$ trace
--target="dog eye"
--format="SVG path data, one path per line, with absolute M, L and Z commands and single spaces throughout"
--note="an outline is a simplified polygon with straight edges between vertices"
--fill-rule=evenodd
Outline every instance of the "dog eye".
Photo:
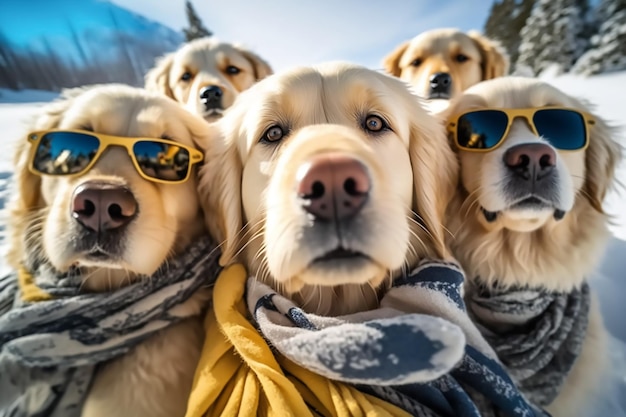
M 465 55 L 463 54 L 458 54 L 457 56 L 456 54 L 455 60 L 460 63 L 466 62 L 466 61 L 470 59 Z
M 239 74 L 241 71 L 238 67 L 231 65 L 227 67 L 226 70 L 227 73 L 233 75 Z
M 415 67 L 419 67 L 422 63 L 422 59 L 420 58 L 415 58 L 411 63 L 411 65 Z
M 188 81 L 192 78 L 192 74 L 191 73 L 187 71 L 188 72 L 183 73 L 181 77 L 180 76 L 180 80 L 184 81 Z
M 281 140 L 285 135 L 284 129 L 277 125 L 272 126 L 266 130 L 261 139 L 262 143 L 263 142 L 273 143 Z
M 385 129 L 388 129 L 389 127 L 385 121 L 379 116 L 375 115 L 369 115 L 365 120 L 364 125 L 364 129 L 370 132 L 379 132 Z

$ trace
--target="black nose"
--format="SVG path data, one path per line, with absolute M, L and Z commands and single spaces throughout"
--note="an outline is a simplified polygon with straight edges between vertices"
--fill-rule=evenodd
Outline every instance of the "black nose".
M 136 216 L 138 208 L 138 204 L 132 193 L 127 188 L 114 184 L 102 182 L 87 182 L 76 188 L 74 192 L 71 209 L 71 214 L 76 221 L 86 228 L 96 232 L 104 232 L 110 230 L 119 228 L 127 224 Z
M 511 171 L 524 180 L 535 181 L 539 181 L 551 173 L 556 165 L 556 153 L 553 148 L 545 144 L 539 143 L 530 143 L 513 146 L 504 153 L 504 163 Z
M 222 108 L 222 100 L 223 92 L 220 87 L 213 85 L 206 87 L 202 88 L 199 93 L 199 97 L 201 101 L 205 106 L 206 109 Z
M 436 73 L 431 76 L 430 81 L 430 88 L 432 93 L 444 93 L 448 94 L 450 91 L 452 83 L 452 77 L 447 73 Z

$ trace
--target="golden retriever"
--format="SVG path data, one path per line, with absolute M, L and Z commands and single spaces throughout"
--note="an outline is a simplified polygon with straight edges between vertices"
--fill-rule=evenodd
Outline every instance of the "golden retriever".
M 221 42 L 213 38 L 200 38 L 185 44 L 180 49 L 161 58 L 155 67 L 146 74 L 145 85 L 147 90 L 160 92 L 179 102 L 192 113 L 199 115 L 210 121 L 220 117 L 223 111 L 231 105 L 238 94 L 272 73 L 270 65 L 256 54 L 238 45 Z
M 339 315 L 370 309 L 377 305 L 379 293 L 393 278 L 425 256 L 446 257 L 442 223 L 445 207 L 454 190 L 457 163 L 445 140 L 443 128 L 422 109 L 416 96 L 412 95 L 401 80 L 360 67 L 342 63 L 333 63 L 309 68 L 299 68 L 267 78 L 242 94 L 221 120 L 214 125 L 216 135 L 221 136 L 200 171 L 200 196 L 206 210 L 218 214 L 207 217 L 209 229 L 224 243 L 222 263 L 235 261 L 241 250 L 249 272 L 291 298 L 307 311 L 327 315 Z
M 83 291 L 102 292 L 112 290 L 136 281 L 144 274 L 151 275 L 170 257 L 179 253 L 196 237 L 206 229 L 197 195 L 197 182 L 194 173 L 187 182 L 172 184 L 149 182 L 140 176 L 125 149 L 118 146 L 109 147 L 88 171 L 79 176 L 40 176 L 29 172 L 29 143 L 20 143 L 15 158 L 16 193 L 10 205 L 9 237 L 10 251 L 8 258 L 12 267 L 18 268 L 25 258 L 35 253 L 61 273 L 73 266 L 80 266 L 84 273 Z M 123 356 L 100 367 L 94 379 L 83 410 L 83 416 L 183 416 L 203 338 L 202 326 L 199 319 L 187 319 L 156 334 Z M 61 100 L 48 105 L 36 119 L 32 130 L 72 129 L 125 137 L 168 138 L 193 148 L 205 133 L 206 122 L 186 111 L 176 103 L 159 94 L 121 85 L 107 85 L 73 90 Z M 180 306 L 192 315 L 201 313 L 209 295 L 202 290 Z M 76 207 L 92 195 L 93 215 Z M 100 219 L 95 219 L 98 206 L 93 201 L 111 202 L 107 210 L 98 211 Z M 121 209 L 116 212 L 110 208 L 115 204 Z
M 590 275 L 601 258 L 608 234 L 607 217 L 602 210 L 602 200 L 613 181 L 615 166 L 621 155 L 621 148 L 611 137 L 612 132 L 601 118 L 592 115 L 587 148 L 565 151 L 556 148 L 548 139 L 533 132 L 527 120 L 515 117 L 502 143 L 487 153 L 456 149 L 461 166 L 459 190 L 448 212 L 447 226 L 454 237 L 451 241 L 452 254 L 459 260 L 474 284 L 490 287 L 530 287 L 547 291 L 568 292 L 582 284 Z M 483 82 L 468 89 L 448 111 L 453 124 L 457 115 L 475 109 L 539 109 L 552 106 L 572 108 L 587 112 L 582 103 L 542 81 L 515 77 L 505 77 Z M 591 393 L 600 385 L 606 358 L 606 334 L 595 300 L 591 306 L 588 328 L 581 351 L 557 398 L 548 408 L 555 417 L 576 416 L 582 413 Z M 494 322 L 487 325 L 499 326 L 495 317 Z M 476 143 L 482 140 L 476 135 Z
M 401 44 L 383 60 L 383 67 L 389 73 L 406 81 L 412 85 L 418 95 L 428 99 L 449 99 L 459 95 L 463 91 L 478 82 L 506 75 L 509 68 L 509 61 L 508 56 L 502 47 L 496 42 L 474 31 L 465 33 L 455 29 L 437 29 L 422 33 L 414 38 Z

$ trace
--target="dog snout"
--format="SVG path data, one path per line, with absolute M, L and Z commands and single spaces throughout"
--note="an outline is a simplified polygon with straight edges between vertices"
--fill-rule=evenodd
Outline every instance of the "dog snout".
M 201 101 L 204 105 L 206 109 L 222 108 L 222 104 L 223 90 L 219 87 L 215 85 L 210 85 L 202 88 L 199 92 L 199 97 Z
M 504 155 L 504 163 L 512 172 L 525 179 L 534 181 L 539 180 L 551 173 L 556 164 L 556 153 L 553 148 L 545 144 L 539 143 L 532 143 L 528 144 L 522 144 L 514 146 L 507 150 Z
M 436 73 L 431 76 L 430 81 L 430 85 L 431 93 L 443 93 L 447 94 L 450 92 L 452 84 L 452 79 L 450 74 L 441 72 L 440 73 Z
M 364 205 L 368 197 L 371 187 L 371 183 L 367 169 L 359 160 L 345 155 L 329 153 L 313 157 L 299 169 L 297 190 L 298 196 L 304 201 L 303 208 L 316 218 L 323 220 L 340 220 L 356 215 Z
M 102 232 L 115 229 L 120 228 L 126 225 L 136 216 L 138 209 L 138 205 L 135 198 L 128 188 L 114 184 L 102 182 L 88 182 L 77 187 L 74 193 L 72 202 L 71 213 L 74 219 L 84 227 L 93 231 Z

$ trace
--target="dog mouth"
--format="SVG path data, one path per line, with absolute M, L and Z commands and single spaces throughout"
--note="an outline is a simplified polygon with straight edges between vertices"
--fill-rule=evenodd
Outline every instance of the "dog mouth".
M 554 210 L 553 215 L 555 220 L 561 220 L 566 215 L 566 211 L 556 207 L 554 203 L 543 198 L 533 195 L 520 199 L 507 207 L 506 210 L 510 210 L 514 211 L 521 210 L 532 210 L 537 211 L 550 210 Z M 490 211 L 483 207 L 480 208 L 486 221 L 490 223 L 495 221 L 502 210 L 498 211 Z
M 214 120 L 223 116 L 224 109 L 220 108 L 213 108 L 211 109 L 205 110 L 203 114 L 202 115 L 205 119 L 209 119 Z
M 433 92 L 429 94 L 428 99 L 439 99 L 448 100 L 451 98 L 450 94 L 442 92 Z
M 330 262 L 348 262 L 356 260 L 370 260 L 371 258 L 365 254 L 361 252 L 348 249 L 344 248 L 340 246 L 314 259 L 311 263 L 316 264 Z

